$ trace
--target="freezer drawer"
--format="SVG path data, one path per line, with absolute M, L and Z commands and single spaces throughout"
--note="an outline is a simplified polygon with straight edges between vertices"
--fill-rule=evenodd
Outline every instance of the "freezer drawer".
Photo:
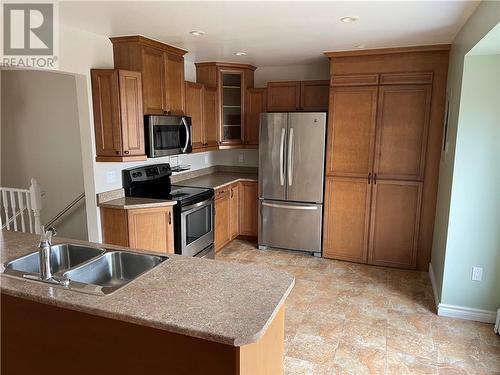
M 292 202 L 282 201 L 260 200 L 260 207 L 259 238 L 259 246 L 264 247 L 273 247 L 319 253 L 321 252 L 322 214 L 322 205 L 298 203 Z

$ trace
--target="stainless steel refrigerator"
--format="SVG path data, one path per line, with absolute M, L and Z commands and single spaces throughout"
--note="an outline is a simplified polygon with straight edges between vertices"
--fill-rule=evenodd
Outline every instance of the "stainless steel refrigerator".
M 321 253 L 325 146 L 326 112 L 294 113 L 262 113 L 260 119 L 259 162 L 259 248 L 263 249 L 273 247 L 311 252 L 318 257 Z

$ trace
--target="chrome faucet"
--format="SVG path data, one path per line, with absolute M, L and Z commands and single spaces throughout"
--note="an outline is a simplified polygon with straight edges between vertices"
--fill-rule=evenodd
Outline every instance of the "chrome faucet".
M 52 279 L 52 273 L 50 265 L 50 258 L 52 237 L 56 235 L 57 231 L 52 227 L 45 230 L 45 226 L 42 226 L 41 231 L 41 237 L 39 245 L 38 244 L 39 250 L 40 276 L 41 279 L 46 281 Z

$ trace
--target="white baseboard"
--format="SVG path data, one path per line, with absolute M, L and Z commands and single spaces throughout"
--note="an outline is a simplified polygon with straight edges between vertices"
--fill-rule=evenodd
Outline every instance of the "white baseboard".
M 429 264 L 429 275 L 431 282 L 438 316 L 442 316 L 476 321 L 487 323 L 495 323 L 497 316 L 497 311 L 492 311 L 472 308 L 460 306 L 445 304 L 439 302 L 438 294 L 436 284 L 435 276 L 432 268 L 432 264 Z

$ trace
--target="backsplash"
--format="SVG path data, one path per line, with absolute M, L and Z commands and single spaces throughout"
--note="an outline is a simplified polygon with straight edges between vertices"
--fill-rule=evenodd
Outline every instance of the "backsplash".
M 102 163 L 96 162 L 94 167 L 96 193 L 99 193 L 121 188 L 122 184 L 121 172 L 123 169 L 132 168 L 137 166 L 161 163 L 170 163 L 172 166 L 188 164 L 192 166 L 189 171 L 173 173 L 173 176 L 177 176 L 197 170 L 217 165 L 223 165 L 247 167 L 258 167 L 258 149 L 237 149 L 235 150 L 221 150 L 190 154 L 185 154 L 156 158 L 148 158 L 145 162 L 111 163 L 110 162 Z

